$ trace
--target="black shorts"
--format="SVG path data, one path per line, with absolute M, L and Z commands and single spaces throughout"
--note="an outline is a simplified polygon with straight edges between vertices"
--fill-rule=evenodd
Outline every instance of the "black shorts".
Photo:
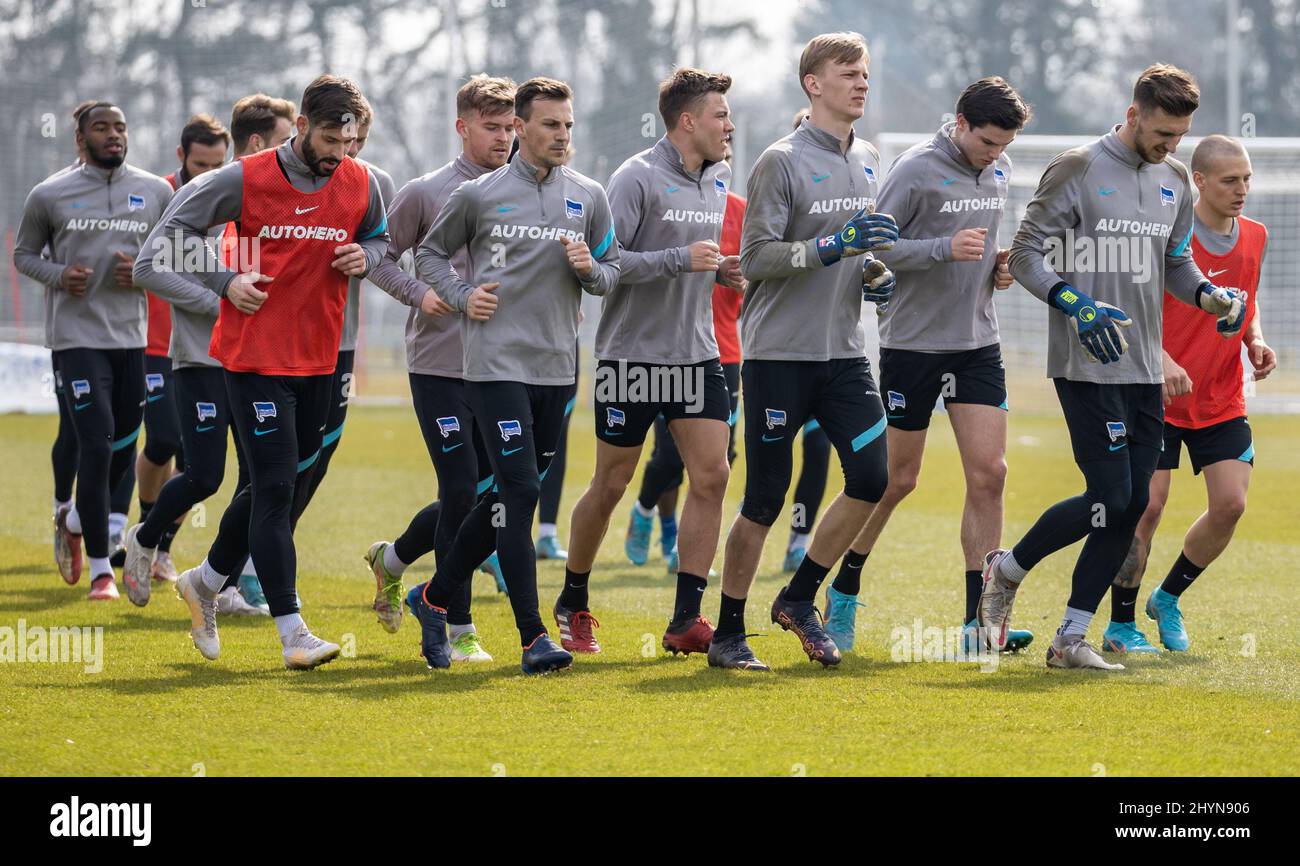
M 1222 461 L 1235 460 L 1254 465 L 1253 437 L 1247 418 L 1243 416 L 1200 429 L 1188 429 L 1165 423 L 1163 430 L 1164 449 L 1157 468 L 1161 470 L 1179 469 L 1182 446 L 1186 445 L 1192 464 L 1194 474 L 1199 474 L 1205 467 Z
M 927 429 L 938 398 L 942 396 L 946 403 L 964 403 L 990 406 L 1008 410 L 1005 371 L 999 343 L 973 350 L 958 352 L 929 352 L 882 348 L 880 352 L 880 372 L 882 399 L 886 407 L 889 426 L 900 430 L 915 431 Z
M 656 365 L 623 361 L 598 361 L 595 384 L 595 413 L 596 435 L 601 440 L 618 447 L 640 447 L 657 417 L 661 415 L 669 422 L 680 419 L 709 419 L 727 423 L 732 415 L 728 383 L 721 364 L 716 358 L 699 364 L 683 365 Z
M 1162 385 L 1148 384 L 1099 384 L 1056 378 L 1054 382 L 1066 421 L 1075 462 L 1081 464 L 1107 460 L 1128 461 L 1130 446 L 1153 449 L 1158 453 L 1162 447 L 1164 426 Z
M 145 370 L 146 403 L 144 409 L 145 457 L 159 467 L 175 457 L 178 470 L 183 466 L 183 451 L 171 358 L 146 354 L 144 358 Z

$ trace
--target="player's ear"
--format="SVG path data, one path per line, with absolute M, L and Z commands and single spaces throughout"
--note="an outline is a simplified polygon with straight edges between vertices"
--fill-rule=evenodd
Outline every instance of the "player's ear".
M 182 166 L 184 166 L 185 160 L 185 155 L 184 150 L 182 146 L 178 145 L 176 149 L 176 155 Z

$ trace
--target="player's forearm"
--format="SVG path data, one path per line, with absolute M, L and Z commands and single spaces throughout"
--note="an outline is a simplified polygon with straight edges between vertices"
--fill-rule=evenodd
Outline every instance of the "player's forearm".
M 367 278 L 382 290 L 405 305 L 414 307 L 419 306 L 429 286 L 405 272 L 395 259 L 386 254 L 383 260 L 370 271 Z
M 66 265 L 52 262 L 41 256 L 39 250 L 34 252 L 30 249 L 24 248 L 16 242 L 13 257 L 13 263 L 18 272 L 51 288 L 58 288 L 61 283 L 62 275 Z
M 1166 291 L 1181 302 L 1200 309 L 1199 296 L 1201 287 L 1210 283 L 1192 259 L 1187 258 L 1180 261 L 1167 263 L 1165 278 Z
M 1048 266 L 1046 257 L 1042 251 L 1042 240 L 1031 233 L 1027 233 L 1023 224 L 1013 243 L 1008 260 L 1008 266 L 1013 277 L 1033 295 L 1046 303 L 1050 303 L 1050 295 L 1054 287 L 1065 281 L 1057 272 Z
M 824 267 L 816 249 L 817 239 L 790 243 L 776 240 L 753 241 L 742 244 L 741 265 L 743 276 L 750 282 L 794 276 Z
M 1246 330 L 1243 340 L 1244 344 L 1248 347 L 1264 342 L 1264 336 L 1262 332 L 1261 311 L 1256 300 L 1256 307 L 1254 316 Z
M 584 291 L 591 295 L 600 296 L 605 295 L 620 283 L 621 275 L 621 268 L 622 256 L 620 255 L 604 261 L 598 260 L 594 261 L 591 273 L 586 277 L 579 276 L 579 281 Z
M 133 281 L 136 285 L 149 291 L 171 304 L 189 312 L 216 316 L 220 310 L 219 296 L 195 276 L 184 277 L 169 266 L 169 262 L 182 261 L 177 249 L 168 249 L 171 245 L 167 239 L 152 233 L 143 246 L 135 261 L 133 268 Z M 215 260 L 209 249 L 205 256 Z
M 442 300 L 458 312 L 464 313 L 473 287 L 462 279 L 454 270 L 449 257 L 421 244 L 416 253 L 417 272 L 435 291 Z
M 882 261 L 893 271 L 923 270 L 952 260 L 951 256 L 952 238 L 927 239 L 911 238 L 899 238 L 890 250 L 882 250 L 875 253 L 875 257 Z
M 640 252 L 623 249 L 620 254 L 619 261 L 620 274 L 619 283 L 625 285 L 634 285 L 660 281 L 672 278 L 689 270 L 690 257 L 689 248 L 682 247 L 656 251 Z
M 356 276 L 368 277 L 371 271 L 383 261 L 389 245 L 389 239 L 386 231 L 381 232 L 383 233 L 359 242 L 365 255 L 366 261 L 366 271 Z

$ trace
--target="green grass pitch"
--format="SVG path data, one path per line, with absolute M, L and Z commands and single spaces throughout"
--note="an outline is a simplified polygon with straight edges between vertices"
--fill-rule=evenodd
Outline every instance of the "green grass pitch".
M 1039 635 L 1034 647 L 987 674 L 971 663 L 899 663 L 890 659 L 893 628 L 956 626 L 962 610 L 962 566 L 957 538 L 962 494 L 958 456 L 945 418 L 936 415 L 919 489 L 899 510 L 866 568 L 857 650 L 835 671 L 806 662 L 794 638 L 767 623 L 767 607 L 780 584 L 786 528 L 779 523 L 770 536 L 747 616 L 753 647 L 775 670 L 765 676 L 710 670 L 701 656 L 670 658 L 657 648 L 674 592 L 657 549 L 646 567 L 630 567 L 621 552 L 630 494 L 616 513 L 591 583 L 603 653 L 547 678 L 524 678 L 508 603 L 485 574 L 475 577 L 474 615 L 494 663 L 431 674 L 418 654 L 418 629 L 408 616 L 396 636 L 382 632 L 369 608 L 373 585 L 361 556 L 373 540 L 394 537 L 434 492 L 435 481 L 410 408 L 354 408 L 328 478 L 299 528 L 300 589 L 310 627 L 355 653 L 311 673 L 283 671 L 275 630 L 267 618 L 221 620 L 222 658 L 206 663 L 190 645 L 184 605 L 165 589 L 142 611 L 128 603 L 90 604 L 85 584 L 66 588 L 52 565 L 49 525 L 51 417 L 0 417 L 3 457 L 0 627 L 103 626 L 103 671 L 89 674 L 77 664 L 0 663 L 0 774 L 278 774 L 756 774 L 769 775 L 902 774 L 1294 774 L 1300 771 L 1300 636 L 1295 571 L 1300 555 L 1294 492 L 1300 488 L 1300 430 L 1293 418 L 1254 419 L 1258 459 L 1249 508 L 1232 547 L 1184 598 L 1193 649 L 1186 655 L 1130 659 L 1123 674 L 1048 671 L 1041 648 L 1061 616 L 1077 546 L 1048 559 L 1029 579 L 1016 606 L 1017 623 Z M 1005 538 L 1013 542 L 1048 504 L 1078 491 L 1080 484 L 1060 417 L 1012 415 Z M 1179 472 L 1140 604 L 1177 555 L 1185 529 L 1204 506 L 1204 487 L 1186 468 Z M 593 450 L 590 409 L 575 418 L 560 530 L 591 471 Z M 173 547 L 179 566 L 190 567 L 204 554 L 230 492 L 233 474 L 206 510 L 206 526 L 186 526 Z M 559 591 L 563 567 L 541 562 L 538 581 L 544 610 Z M 744 458 L 734 468 L 724 532 L 740 499 Z M 431 559 L 407 572 L 408 585 L 427 577 Z M 717 584 L 706 595 L 705 614 L 717 613 Z M 1090 634 L 1099 642 L 1108 600 Z

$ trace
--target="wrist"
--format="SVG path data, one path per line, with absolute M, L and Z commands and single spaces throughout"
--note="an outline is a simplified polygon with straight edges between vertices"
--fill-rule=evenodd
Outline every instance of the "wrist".
M 1210 295 L 1214 288 L 1212 284 L 1207 281 L 1203 283 L 1197 288 L 1195 298 L 1197 307 L 1204 311 L 1213 313 L 1215 311 L 1205 306 L 1205 298 Z
M 824 265 L 828 266 L 837 263 L 843 256 L 843 242 L 839 234 L 834 234 L 819 238 L 815 242 L 816 250 L 819 258 Z
M 1060 281 L 1048 292 L 1048 303 L 1067 315 L 1074 317 L 1085 307 L 1094 307 L 1095 305 L 1091 298 L 1076 289 L 1065 281 Z

